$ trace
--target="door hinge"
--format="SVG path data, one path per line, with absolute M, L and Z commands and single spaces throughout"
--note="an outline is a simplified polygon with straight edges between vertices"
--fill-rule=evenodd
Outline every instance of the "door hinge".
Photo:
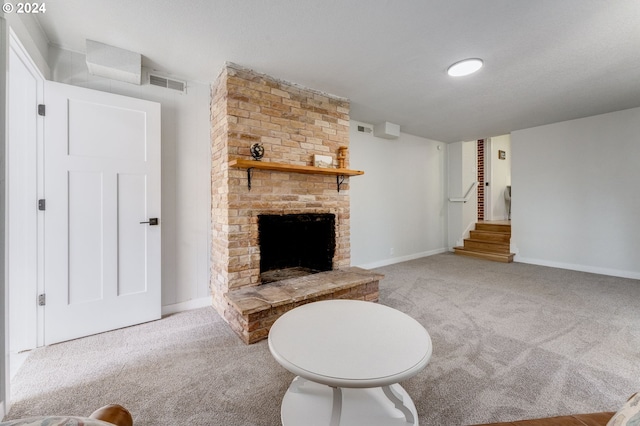
M 45 306 L 46 304 L 46 296 L 45 294 L 42 294 L 38 295 L 38 305 L 41 306 Z
M 38 210 L 43 211 L 45 211 L 46 207 L 46 200 L 44 199 L 39 199 L 38 202 Z
M 46 106 L 43 104 L 38 104 L 38 115 L 43 116 L 45 116 L 46 112 Z

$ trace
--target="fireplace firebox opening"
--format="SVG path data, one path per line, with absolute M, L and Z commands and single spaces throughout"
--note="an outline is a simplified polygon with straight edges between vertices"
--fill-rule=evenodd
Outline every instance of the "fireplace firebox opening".
M 258 235 L 260 251 L 260 280 L 262 284 L 302 276 L 333 269 L 333 259 L 335 251 L 335 215 L 327 213 L 308 213 L 306 214 L 290 214 L 282 215 L 262 214 L 258 215 Z

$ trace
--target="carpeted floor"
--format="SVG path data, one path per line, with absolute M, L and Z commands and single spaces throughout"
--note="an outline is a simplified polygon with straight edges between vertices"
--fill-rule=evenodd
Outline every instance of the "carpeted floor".
M 582 412 L 615 411 L 634 392 L 640 389 L 640 281 L 515 263 L 503 264 L 467 258 L 447 253 L 376 269 L 387 276 L 380 284 L 380 303 L 399 309 L 420 321 L 431 334 L 434 348 L 431 361 L 421 373 L 401 384 L 414 399 L 421 425 L 461 425 Z M 84 415 L 107 403 L 120 403 L 131 410 L 137 426 L 186 425 L 265 426 L 280 425 L 280 402 L 293 376 L 272 359 L 265 341 L 246 347 L 210 307 L 168 316 L 162 320 L 34 350 L 12 382 L 12 406 L 7 419 L 49 414 Z

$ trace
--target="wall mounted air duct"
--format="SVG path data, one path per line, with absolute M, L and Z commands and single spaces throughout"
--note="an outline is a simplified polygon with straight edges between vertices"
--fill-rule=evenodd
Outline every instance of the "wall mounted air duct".
M 400 126 L 396 124 L 387 122 L 385 122 L 374 125 L 373 133 L 375 137 L 378 137 L 388 139 L 397 139 L 400 135 Z
M 91 40 L 86 40 L 86 62 L 90 74 L 116 80 L 140 85 L 142 72 L 141 54 L 129 51 Z

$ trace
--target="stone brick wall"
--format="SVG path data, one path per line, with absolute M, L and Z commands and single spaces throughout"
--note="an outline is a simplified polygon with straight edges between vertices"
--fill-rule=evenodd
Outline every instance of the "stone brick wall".
M 338 193 L 335 176 L 330 176 L 259 170 L 252 170 L 251 191 L 247 186 L 247 170 L 228 167 L 229 161 L 235 159 L 251 159 L 249 148 L 253 143 L 261 142 L 266 150 L 262 162 L 274 162 L 298 165 L 312 165 L 314 154 L 330 155 L 336 160 L 338 148 L 349 145 L 349 101 L 276 79 L 233 64 L 227 64 L 212 87 L 212 226 L 213 234 L 211 283 L 214 305 L 223 316 L 228 306 L 223 296 L 228 290 L 259 284 L 259 259 L 257 214 L 322 213 L 336 214 L 336 250 L 333 262 L 334 269 L 350 266 L 349 186 L 347 177 Z
M 212 251 L 213 255 L 211 277 L 212 284 L 216 282 L 227 282 L 226 266 L 229 260 L 228 233 L 228 227 L 229 217 L 227 212 L 229 207 L 228 180 L 228 153 L 227 140 L 228 126 L 226 96 L 226 72 L 222 72 L 212 90 L 211 111 L 211 118 L 212 162 L 211 166 L 212 172 Z

